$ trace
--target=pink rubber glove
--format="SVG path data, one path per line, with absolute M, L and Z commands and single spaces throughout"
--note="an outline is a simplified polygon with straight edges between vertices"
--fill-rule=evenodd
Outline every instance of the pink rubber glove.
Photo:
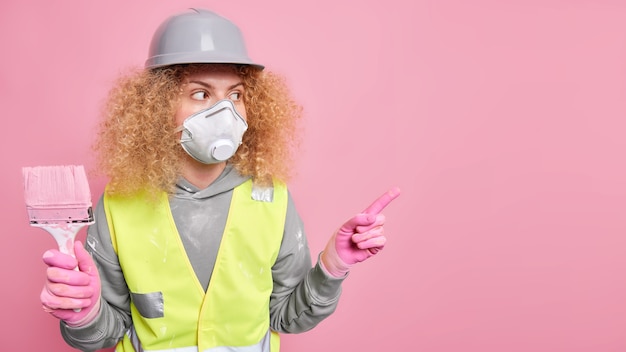
M 350 269 L 352 265 L 365 260 L 376 254 L 383 249 L 386 242 L 383 226 L 385 221 L 384 215 L 380 213 L 391 201 L 399 196 L 400 192 L 399 188 L 394 187 L 381 196 L 362 212 L 349 219 L 330 239 L 321 255 L 321 265 L 329 274 L 335 277 L 344 277 Z
M 46 251 L 43 255 L 43 262 L 48 265 L 47 272 L 47 280 L 40 295 L 40 299 L 44 310 L 55 317 L 64 321 L 71 326 L 82 326 L 90 322 L 97 316 L 100 306 L 100 295 L 101 283 L 98 271 L 91 256 L 84 248 L 83 244 L 77 241 L 74 247 L 76 258 L 62 253 L 55 249 Z M 78 270 L 74 269 L 78 266 Z

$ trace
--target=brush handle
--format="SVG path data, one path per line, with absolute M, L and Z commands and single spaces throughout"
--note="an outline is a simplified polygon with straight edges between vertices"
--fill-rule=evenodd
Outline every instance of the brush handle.
M 56 242 L 60 252 L 75 257 L 74 248 L 74 243 L 77 233 L 84 227 L 93 223 L 92 221 L 88 223 L 62 223 L 40 224 L 32 224 L 32 226 L 41 228 L 52 235 Z M 80 312 L 81 308 L 74 309 L 75 312 Z M 74 270 L 78 271 L 79 267 L 75 267 Z
M 92 223 L 52 223 L 48 224 L 32 224 L 32 226 L 41 228 L 51 234 L 56 242 L 60 252 L 68 255 L 75 256 L 74 251 L 74 243 L 77 233 L 84 227 Z

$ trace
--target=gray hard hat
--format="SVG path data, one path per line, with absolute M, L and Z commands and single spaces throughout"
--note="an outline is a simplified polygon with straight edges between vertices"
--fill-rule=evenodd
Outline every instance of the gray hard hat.
M 248 56 L 243 36 L 239 28 L 229 20 L 210 11 L 201 9 L 191 9 L 192 11 L 174 15 L 165 20 L 157 29 L 154 34 L 150 45 L 149 56 L 145 63 L 145 67 L 149 69 L 176 64 L 203 63 L 222 63 L 251 65 L 263 70 L 264 66 L 253 62 Z

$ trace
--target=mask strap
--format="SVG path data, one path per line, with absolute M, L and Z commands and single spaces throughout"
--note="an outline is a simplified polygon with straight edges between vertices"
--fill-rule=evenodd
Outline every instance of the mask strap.
M 180 142 L 182 143 L 190 141 L 194 138 L 192 138 L 192 133 L 186 128 L 182 125 L 180 126 L 178 126 L 174 131 L 174 133 L 182 132 Z M 187 136 L 187 138 L 183 137 L 186 136 Z

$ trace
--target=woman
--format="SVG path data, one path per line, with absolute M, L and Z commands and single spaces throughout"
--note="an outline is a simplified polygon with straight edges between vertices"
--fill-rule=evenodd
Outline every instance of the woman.
M 111 91 L 96 147 L 101 165 L 110 180 L 96 208 L 96 224 L 89 227 L 85 248 L 77 242 L 75 258 L 51 249 L 44 254 L 44 261 L 49 267 L 41 299 L 44 309 L 61 321 L 61 333 L 69 345 L 82 350 L 95 350 L 116 345 L 117 351 L 279 351 L 278 333 L 299 333 L 313 328 L 336 309 L 342 284 L 351 266 L 376 254 L 385 244 L 382 209 L 400 193 L 394 188 L 347 222 L 333 235 L 313 266 L 303 226 L 285 183 L 289 179 L 290 152 L 297 143 L 296 124 L 301 114 L 282 79 L 249 60 L 240 31 L 232 22 L 207 10 L 194 10 L 168 18 L 155 32 L 145 69 L 124 76 Z

